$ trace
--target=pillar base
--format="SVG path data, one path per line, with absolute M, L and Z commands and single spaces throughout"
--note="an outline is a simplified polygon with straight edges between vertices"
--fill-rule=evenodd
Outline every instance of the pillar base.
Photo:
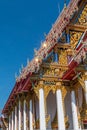
M 57 112 L 56 114 L 52 123 L 51 122 L 52 129 L 57 128 L 58 128 L 58 124 L 57 117 Z M 64 121 L 65 119 L 65 127 L 68 128 L 69 128 L 68 116 L 65 116 Z
M 47 126 L 50 119 L 50 115 L 46 114 L 48 115 L 45 115 L 46 125 Z M 39 118 L 35 123 L 35 128 L 38 129 L 39 129 L 40 126 L 39 122 Z

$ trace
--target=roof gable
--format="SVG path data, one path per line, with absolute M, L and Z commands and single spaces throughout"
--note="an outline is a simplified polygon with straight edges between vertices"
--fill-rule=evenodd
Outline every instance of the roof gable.
M 35 72 L 36 68 L 38 72 L 41 62 L 42 64 L 43 59 L 47 57 L 50 51 L 54 47 L 58 40 L 62 35 L 63 32 L 69 23 L 72 16 L 78 9 L 78 2 L 81 0 L 71 0 L 67 8 L 64 8 L 62 12 L 54 24 L 52 28 L 46 37 L 45 41 L 44 41 L 40 48 L 37 52 L 37 56 L 40 60 L 37 64 L 35 61 L 36 56 L 35 58 L 34 56 L 34 58 L 30 63 L 29 65 L 24 68 L 24 72 L 23 70 L 21 74 L 17 79 L 17 81 L 18 83 L 21 79 L 26 77 L 26 75 L 27 75 L 31 72 Z M 47 48 L 44 48 L 43 46 L 44 42 L 47 44 Z

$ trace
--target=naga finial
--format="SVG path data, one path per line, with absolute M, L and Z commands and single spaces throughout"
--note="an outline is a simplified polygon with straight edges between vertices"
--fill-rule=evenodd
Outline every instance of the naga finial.
M 64 0 L 64 9 L 66 9 L 66 0 Z
M 15 71 L 15 79 L 17 79 L 17 73 Z
M 27 65 L 29 65 L 30 61 L 29 62 L 29 58 L 27 58 Z
M 25 68 L 24 67 L 22 63 L 21 65 L 21 69 Z
M 36 57 L 38 52 L 36 48 L 35 47 L 34 52 L 34 53 Z
M 46 38 L 47 35 L 44 31 L 44 37 Z
M 21 69 L 19 69 L 19 73 L 21 76 Z

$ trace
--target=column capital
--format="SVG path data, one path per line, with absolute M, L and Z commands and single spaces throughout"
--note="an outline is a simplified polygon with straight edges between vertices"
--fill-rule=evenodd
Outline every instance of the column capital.
M 46 86 L 44 85 L 43 81 L 39 81 L 38 86 L 37 84 L 34 88 L 34 91 L 36 95 L 38 98 L 39 100 L 39 91 L 42 87 L 43 90 L 46 90 Z
M 87 80 L 87 71 L 85 71 L 82 75 L 83 79 L 86 80 Z
M 46 98 L 48 95 L 51 89 L 48 85 L 48 87 L 45 85 L 40 86 L 42 85 L 38 85 L 38 86 L 34 88 L 34 93 L 35 91 L 36 95 L 38 98 L 39 100 L 39 90 L 42 88 L 44 91 L 44 97 Z
M 62 82 L 58 82 L 57 84 L 56 82 L 56 92 L 58 89 L 61 90 L 62 94 L 63 101 L 67 93 L 67 89 L 65 85 L 64 87 L 62 84 Z
M 78 76 L 78 81 L 82 87 L 85 92 L 87 91 L 86 89 L 85 82 L 87 79 L 87 72 L 83 74 L 79 77 Z
M 52 91 L 54 95 L 59 88 L 62 92 L 63 93 L 63 97 L 65 97 L 65 96 L 67 92 L 67 91 L 66 87 L 62 85 L 62 82 L 58 82 L 54 85 L 46 85 L 42 83 L 43 84 L 38 84 L 35 88 L 34 86 L 34 91 L 36 94 L 36 95 L 38 98 L 39 100 L 39 90 L 42 88 L 44 91 L 44 98 L 46 99 L 50 91 L 52 90 Z
M 67 89 L 71 92 L 74 91 L 75 92 L 79 89 L 80 85 L 82 85 L 83 82 L 81 81 L 80 76 L 75 82 L 73 81 L 70 82 L 70 87 Z

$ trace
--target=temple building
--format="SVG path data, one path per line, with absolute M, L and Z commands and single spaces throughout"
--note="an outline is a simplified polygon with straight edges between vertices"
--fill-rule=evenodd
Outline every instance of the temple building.
M 87 0 L 71 0 L 68 6 L 65 6 L 61 13 L 49 32 L 41 46 L 39 50 L 35 50 L 35 56 L 31 62 L 28 62 L 26 67 L 22 68 L 21 74 L 16 78 L 16 82 L 14 87 L 2 111 L 3 117 L 4 127 L 3 130 L 60 130 L 78 130 L 87 129 L 87 29 Z

